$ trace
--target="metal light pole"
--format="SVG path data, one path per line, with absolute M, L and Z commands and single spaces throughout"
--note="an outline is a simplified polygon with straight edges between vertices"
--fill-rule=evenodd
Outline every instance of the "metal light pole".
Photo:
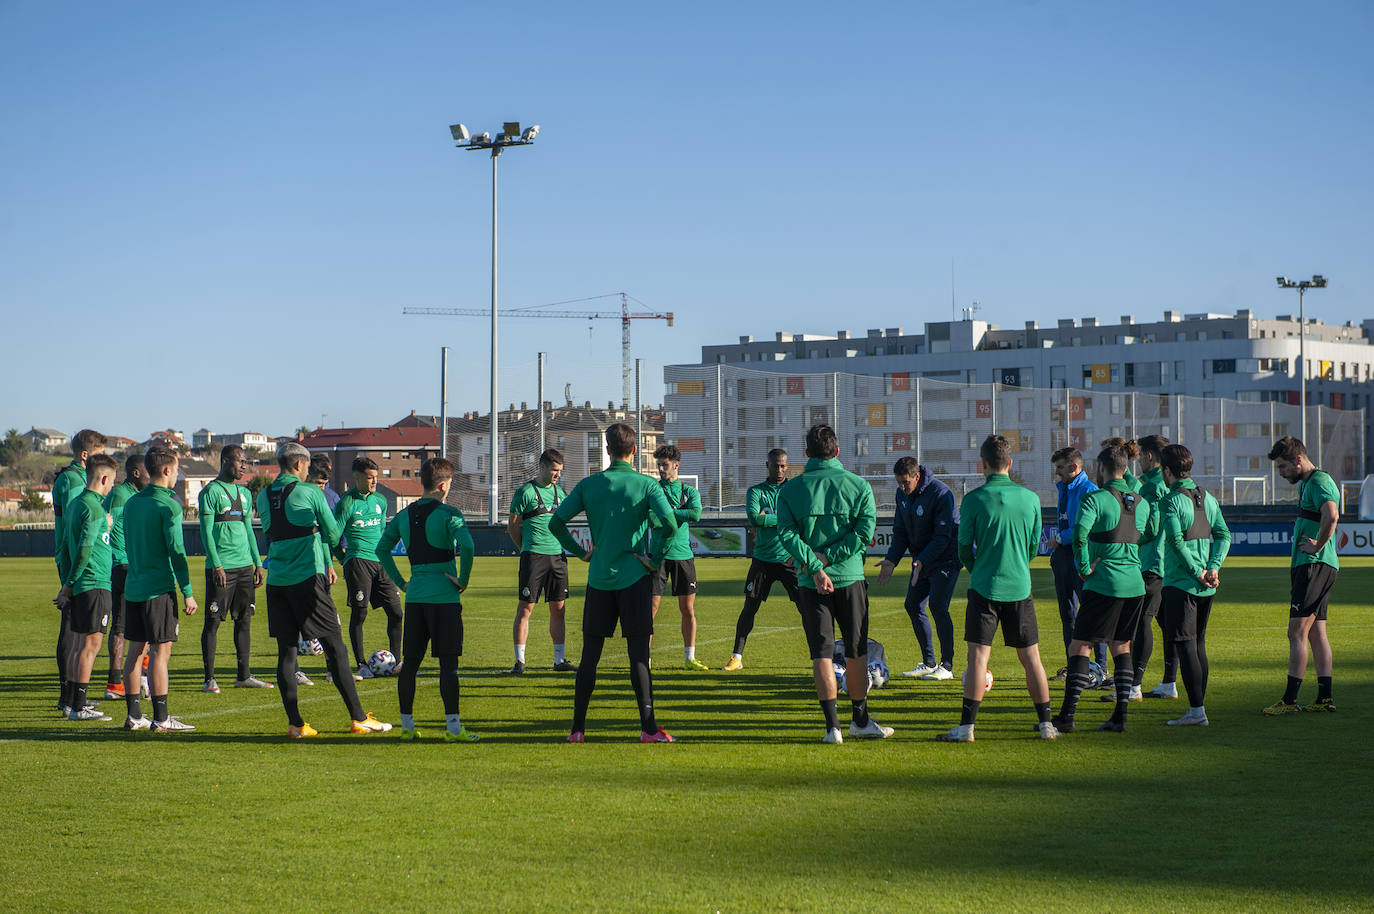
M 1305 324 L 1304 294 L 1308 288 L 1325 288 L 1328 283 L 1322 275 L 1313 275 L 1312 280 L 1293 281 L 1284 276 L 1276 277 L 1277 286 L 1282 289 L 1297 288 L 1299 292 L 1300 349 L 1298 370 L 1300 382 L 1300 423 L 1302 439 L 1306 443 L 1308 439 L 1308 432 L 1306 422 L 1307 397 L 1306 392 Z
M 441 394 L 440 427 L 439 457 L 447 459 L 447 372 L 449 347 L 441 347 Z
M 489 149 L 492 163 L 492 258 L 491 305 L 489 497 L 489 524 L 498 524 L 499 473 L 498 460 L 498 394 L 497 371 L 498 362 L 497 343 L 498 332 L 497 187 L 497 158 L 506 147 L 532 144 L 540 129 L 538 125 L 531 126 L 522 133 L 518 122 L 505 122 L 501 133 L 493 139 L 488 131 L 473 137 L 464 124 L 450 125 L 451 135 L 456 144 L 471 151 Z

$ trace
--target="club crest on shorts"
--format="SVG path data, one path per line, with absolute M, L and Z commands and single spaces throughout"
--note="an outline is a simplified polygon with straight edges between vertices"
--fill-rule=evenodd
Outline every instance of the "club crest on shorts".
M 251 602 L 248 607 L 250 614 L 255 613 L 255 603 Z
M 521 589 L 521 596 L 527 597 L 531 594 L 530 588 L 527 586 Z
M 101 623 L 101 627 L 103 628 L 108 625 L 109 621 L 109 616 L 107 614 L 102 616 Z
M 355 602 L 362 603 L 365 599 L 365 594 L 363 590 L 358 590 L 355 594 Z
M 217 601 L 213 601 L 209 604 L 208 611 L 213 614 L 218 613 L 219 609 Z

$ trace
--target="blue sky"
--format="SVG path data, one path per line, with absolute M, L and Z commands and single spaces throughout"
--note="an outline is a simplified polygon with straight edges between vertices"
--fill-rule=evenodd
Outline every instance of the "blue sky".
M 94 427 L 136 438 L 163 426 L 286 433 L 300 424 L 378 424 L 438 408 L 438 346 L 451 345 L 450 410 L 486 408 L 488 359 L 485 319 L 401 317 L 403 306 L 487 307 L 490 293 L 490 160 L 451 146 L 448 123 L 497 132 L 506 119 L 542 125 L 537 143 L 501 157 L 501 304 L 514 308 L 623 290 L 678 321 L 635 323 L 635 351 L 649 366 L 648 400 L 661 398 L 661 365 L 698 359 L 701 345 L 753 334 L 920 325 L 949 317 L 951 262 L 960 306 L 977 300 L 991 322 L 1249 308 L 1265 315 L 1294 311 L 1293 294 L 1275 290 L 1273 276 L 1325 273 L 1333 285 L 1309 298 L 1310 313 L 1332 322 L 1374 317 L 1374 117 L 1374 6 L 1363 3 L 1260 3 L 698 4 L 673 10 L 641 4 L 359 4 L 1 4 L 0 292 L 7 343 L 0 426 Z M 535 352 L 548 350 L 547 397 L 619 400 L 619 326 L 613 321 L 509 320 L 502 325 L 501 402 L 535 401 Z

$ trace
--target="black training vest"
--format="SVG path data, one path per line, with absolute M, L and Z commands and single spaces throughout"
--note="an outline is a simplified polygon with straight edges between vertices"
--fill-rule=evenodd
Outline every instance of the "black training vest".
M 241 492 L 236 488 L 235 493 L 226 509 L 215 514 L 213 519 L 217 522 L 225 522 L 242 520 L 245 513 L 245 507 L 243 503 Z M 211 483 L 218 483 L 228 498 L 229 490 L 218 478 Z
M 551 506 L 545 505 L 542 500 L 542 496 L 539 491 L 539 487 L 535 481 L 531 481 L 528 483 L 533 489 L 538 503 L 536 507 L 528 511 L 521 515 L 522 519 L 553 513 L 559 505 L 559 489 L 555 484 L 554 489 L 554 500 Z
M 425 526 L 428 519 L 441 506 L 437 499 L 411 505 L 407 510 L 409 516 L 410 538 L 407 548 L 407 555 L 412 565 L 446 563 L 453 560 L 454 552 L 452 548 L 444 549 L 434 546 L 428 539 L 425 532 Z
M 1108 492 L 1118 501 L 1121 511 L 1117 525 L 1111 530 L 1090 532 L 1088 538 L 1091 542 L 1110 544 L 1138 544 L 1140 540 L 1140 533 L 1137 527 L 1135 512 L 1141 498 L 1135 493 L 1124 493 L 1108 488 L 1104 490 Z
M 1185 491 L 1193 501 L 1195 508 L 1194 517 L 1192 523 L 1183 536 L 1184 540 L 1194 540 L 1209 539 L 1211 535 L 1211 528 L 1205 512 L 1205 492 L 1199 488 Z
M 65 472 L 70 472 L 79 474 L 79 470 L 69 464 L 62 467 L 58 472 L 54 480 L 54 490 L 57 478 L 60 478 L 61 474 Z M 64 514 L 64 505 L 58 504 L 58 501 L 53 501 L 55 519 L 61 519 Z
M 285 501 L 299 482 L 293 482 L 279 489 L 268 488 L 269 526 L 267 532 L 269 542 L 278 542 L 298 539 L 314 535 L 319 529 L 317 525 L 302 526 L 291 523 L 285 515 Z

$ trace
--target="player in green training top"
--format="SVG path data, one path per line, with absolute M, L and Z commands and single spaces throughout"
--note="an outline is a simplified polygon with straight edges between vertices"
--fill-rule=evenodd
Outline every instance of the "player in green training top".
M 1214 596 L 1219 583 L 1219 570 L 1229 551 L 1231 535 L 1216 499 L 1196 485 L 1190 476 L 1194 461 L 1189 449 L 1175 443 L 1164 448 L 1161 455 L 1162 478 L 1171 490 L 1159 503 L 1164 575 L 1160 610 L 1166 637 L 1173 641 L 1190 708 L 1180 717 L 1166 722 L 1174 726 L 1208 726 L 1204 700 L 1209 674 L 1209 665 L 1205 647 L 1206 633 Z
M 153 446 L 143 457 L 150 479 L 149 485 L 126 502 L 124 512 L 125 548 L 129 566 L 125 589 L 127 604 L 126 628 L 125 699 L 128 710 L 125 729 L 151 729 L 157 732 L 176 732 L 195 729 L 168 714 L 168 665 L 172 646 L 179 638 L 177 594 L 183 595 L 186 616 L 193 615 L 199 609 L 193 595 L 183 538 L 183 507 L 172 492 L 178 472 L 178 457 L 167 447 Z M 149 651 L 148 683 L 154 712 L 151 722 L 142 715 L 139 698 L 139 659 L 146 644 Z
M 733 652 L 723 671 L 737 671 L 743 669 L 742 656 L 747 638 L 753 628 L 757 611 L 769 597 L 774 583 L 780 583 L 795 606 L 799 600 L 796 569 L 790 557 L 779 541 L 778 526 L 777 496 L 788 476 L 789 458 L 785 449 L 775 447 L 767 454 L 767 480 L 749 488 L 746 497 L 746 506 L 749 525 L 755 529 L 755 539 L 751 564 L 745 582 L 745 602 L 737 620 Z
M 263 584 L 265 578 L 252 521 L 253 497 L 251 491 L 238 483 L 248 472 L 248 461 L 243 447 L 229 444 L 221 450 L 219 475 L 201 490 L 198 500 L 199 520 L 205 552 L 206 599 L 201 640 L 204 680 L 202 691 L 214 694 L 221 692 L 215 677 L 217 631 L 222 622 L 232 617 L 234 625 L 233 637 L 237 663 L 235 687 L 267 689 L 271 684 L 253 676 L 250 667 L 251 645 L 251 621 L 255 611 L 255 589 Z
M 389 652 L 399 660 L 402 655 L 402 607 L 399 593 L 376 556 L 376 549 L 386 523 L 386 499 L 377 491 L 379 472 L 377 464 L 367 456 L 353 459 L 351 467 L 355 485 L 344 494 L 332 509 L 341 529 L 341 545 L 338 553 L 343 560 L 343 569 L 350 612 L 349 635 L 357 666 L 356 680 L 373 678 L 364 647 L 363 630 L 369 604 L 385 612 Z M 393 667 L 392 675 L 400 672 Z
M 111 618 L 109 634 L 109 665 L 105 698 L 111 700 L 124 699 L 123 671 L 125 648 L 125 625 L 126 603 L 124 592 L 128 569 L 124 540 L 123 512 L 126 500 L 147 486 L 149 478 L 141 455 L 127 457 L 125 463 L 125 479 L 106 496 L 103 506 L 111 519 L 112 572 L 111 577 Z
M 1142 693 L 1144 672 L 1154 651 L 1154 634 L 1152 624 L 1159 617 L 1162 597 L 1163 573 L 1162 542 L 1158 536 L 1152 541 L 1142 544 L 1140 550 L 1142 576 L 1146 591 L 1140 622 L 1132 642 L 1132 664 L 1135 678 L 1130 700 L 1135 701 L 1147 698 L 1177 698 L 1177 661 L 1173 643 L 1161 637 L 1164 668 L 1161 683 L 1148 693 Z M 1157 528 L 1159 518 L 1159 503 L 1168 492 L 1168 487 L 1163 481 L 1161 459 L 1163 449 L 1171 443 L 1163 435 L 1148 435 L 1139 439 L 1140 465 L 1144 471 L 1141 481 L 1140 495 L 1148 502 Z
M 1115 710 L 1110 720 L 1098 726 L 1101 731 L 1124 732 L 1134 673 L 1131 661 L 1131 640 L 1137 629 L 1146 591 L 1139 558 L 1140 543 L 1156 538 L 1158 521 L 1148 504 L 1127 482 L 1130 450 L 1124 444 L 1108 445 L 1096 456 L 1097 489 L 1082 496 L 1073 528 L 1072 546 L 1079 575 L 1084 579 L 1083 593 L 1069 648 L 1068 670 L 1062 710 L 1051 722 L 1060 733 L 1075 731 L 1074 716 L 1079 697 L 1090 681 L 1089 660 L 1093 644 L 1108 642 L 1114 668 Z
M 966 494 L 962 502 L 958 534 L 959 560 L 970 573 L 965 629 L 968 650 L 960 724 L 935 738 L 945 742 L 972 742 L 979 708 L 986 689 L 986 672 L 993 639 L 1000 624 L 1005 645 L 1014 648 L 1026 674 L 1026 682 L 1038 719 L 1036 730 L 1042 739 L 1055 739 L 1059 733 L 1050 721 L 1050 694 L 1038 647 L 1038 629 L 1028 567 L 1038 552 L 1042 526 L 1040 500 L 1033 492 L 1011 481 L 1009 474 L 1013 462 L 1010 443 L 1001 435 L 986 437 L 980 448 L 980 463 L 987 476 L 985 484 Z
M 695 614 L 695 600 L 697 585 L 694 557 L 690 542 L 689 524 L 701 519 L 701 504 L 699 492 L 678 479 L 681 455 L 676 445 L 664 444 L 654 451 L 661 486 L 669 504 L 673 507 L 677 528 L 670 534 L 655 527 L 652 535 L 655 540 L 662 539 L 664 559 L 652 579 L 652 614 L 656 618 L 662 596 L 671 582 L 671 591 L 679 603 L 684 650 L 684 669 L 700 671 L 710 669 L 694 656 L 697 624 Z
M 439 664 L 439 689 L 446 719 L 445 742 L 476 742 L 480 738 L 462 725 L 459 710 L 458 662 L 463 652 L 463 628 L 461 594 L 468 586 L 475 547 L 460 509 L 446 504 L 455 468 L 446 458 L 432 458 L 421 464 L 420 477 L 425 492 L 420 499 L 397 514 L 386 526 L 374 553 L 392 581 L 406 594 L 402 668 L 397 679 L 403 741 L 421 737 L 412 716 L 418 671 L 427 649 L 432 651 Z M 398 542 L 404 544 L 412 576 L 407 583 L 398 570 L 391 552 Z M 461 558 L 455 568 L 455 553 Z
M 101 502 L 114 486 L 118 465 L 114 458 L 103 453 L 90 456 L 86 462 L 87 482 L 83 492 L 66 507 L 65 535 L 58 545 L 58 565 L 65 569 L 59 599 L 69 603 L 69 625 L 72 647 L 68 662 L 67 718 L 74 721 L 109 721 L 109 717 L 87 702 L 89 679 L 111 611 L 111 553 L 110 520 Z
M 52 485 L 52 503 L 54 515 L 54 533 L 55 543 L 61 542 L 64 536 L 64 519 L 65 509 L 80 496 L 86 486 L 85 462 L 92 455 L 103 452 L 107 440 L 105 436 L 91 429 L 82 429 L 73 436 L 70 442 L 72 460 L 58 471 Z M 67 661 L 73 647 L 68 624 L 69 608 L 64 600 L 57 603 L 59 611 L 59 630 L 56 648 L 56 658 L 60 691 L 64 697 L 67 693 Z M 62 568 L 59 566 L 59 588 L 62 584 Z M 64 706 L 59 698 L 59 710 Z
M 607 427 L 604 440 L 612 462 L 608 468 L 581 480 L 555 512 L 548 528 L 568 552 L 590 563 L 583 619 L 583 647 L 576 679 L 573 721 L 568 743 L 585 742 L 586 715 L 605 641 L 614 634 L 618 623 L 627 644 L 631 667 L 631 678 L 639 708 L 642 743 L 674 742 L 673 738 L 657 724 L 653 704 L 652 681 L 649 664 L 649 648 L 653 627 L 650 578 L 663 558 L 663 548 L 676 529 L 677 519 L 659 484 L 635 470 L 631 463 L 637 451 L 636 432 L 624 422 Z M 592 545 L 586 550 L 570 534 L 566 524 L 585 511 Z M 651 519 L 662 525 L 662 537 L 650 538 L 648 529 Z
M 342 638 L 340 620 L 330 594 L 330 586 L 336 578 L 328 550 L 338 545 L 340 533 L 320 488 L 304 481 L 312 462 L 309 450 L 293 440 L 279 446 L 277 456 L 281 474 L 257 496 L 257 511 L 270 544 L 266 590 L 269 632 L 278 642 L 278 686 L 288 721 L 288 739 L 316 736 L 318 732 L 301 718 L 298 706 L 297 653 L 300 639 L 318 639 L 323 647 L 334 684 L 350 713 L 352 733 L 386 732 L 392 728 L 362 709 L 349 668 L 348 652 Z
M 830 426 L 818 423 L 809 429 L 805 438 L 806 465 L 802 473 L 781 486 L 777 499 L 779 540 L 798 567 L 798 606 L 813 665 L 813 679 L 826 724 L 825 744 L 843 743 L 837 710 L 837 682 L 833 667 L 837 623 L 843 636 L 848 690 L 853 710 L 849 737 L 886 739 L 894 731 L 869 716 L 866 702 L 868 687 L 867 654 L 869 611 L 863 560 L 876 532 L 876 505 L 870 484 L 841 466 L 837 436 Z
M 518 487 L 512 500 L 507 527 L 508 535 L 520 550 L 517 607 L 513 628 L 515 660 L 509 674 L 518 675 L 525 672 L 525 655 L 530 617 L 534 606 L 543 596 L 549 607 L 549 631 L 553 644 L 554 658 L 553 669 L 558 672 L 576 672 L 577 667 L 566 659 L 565 648 L 566 631 L 565 604 L 568 593 L 568 567 L 563 548 L 549 530 L 550 518 L 567 494 L 559 485 L 564 461 L 562 453 L 555 449 L 546 449 L 539 457 L 537 477 Z
M 1334 712 L 1332 652 L 1327 633 L 1328 602 L 1339 567 L 1335 538 L 1339 515 L 1340 491 L 1331 476 L 1313 465 L 1302 441 L 1288 435 L 1275 443 L 1268 456 L 1287 483 L 1299 485 L 1298 516 L 1295 521 L 1292 542 L 1290 582 L 1291 586 L 1288 630 L 1289 650 L 1288 680 L 1284 695 L 1278 702 L 1264 709 L 1264 715 L 1273 716 L 1303 710 L 1314 712 Z M 1316 700 L 1304 708 L 1296 703 L 1308 660 L 1309 644 L 1317 675 L 1318 689 Z

